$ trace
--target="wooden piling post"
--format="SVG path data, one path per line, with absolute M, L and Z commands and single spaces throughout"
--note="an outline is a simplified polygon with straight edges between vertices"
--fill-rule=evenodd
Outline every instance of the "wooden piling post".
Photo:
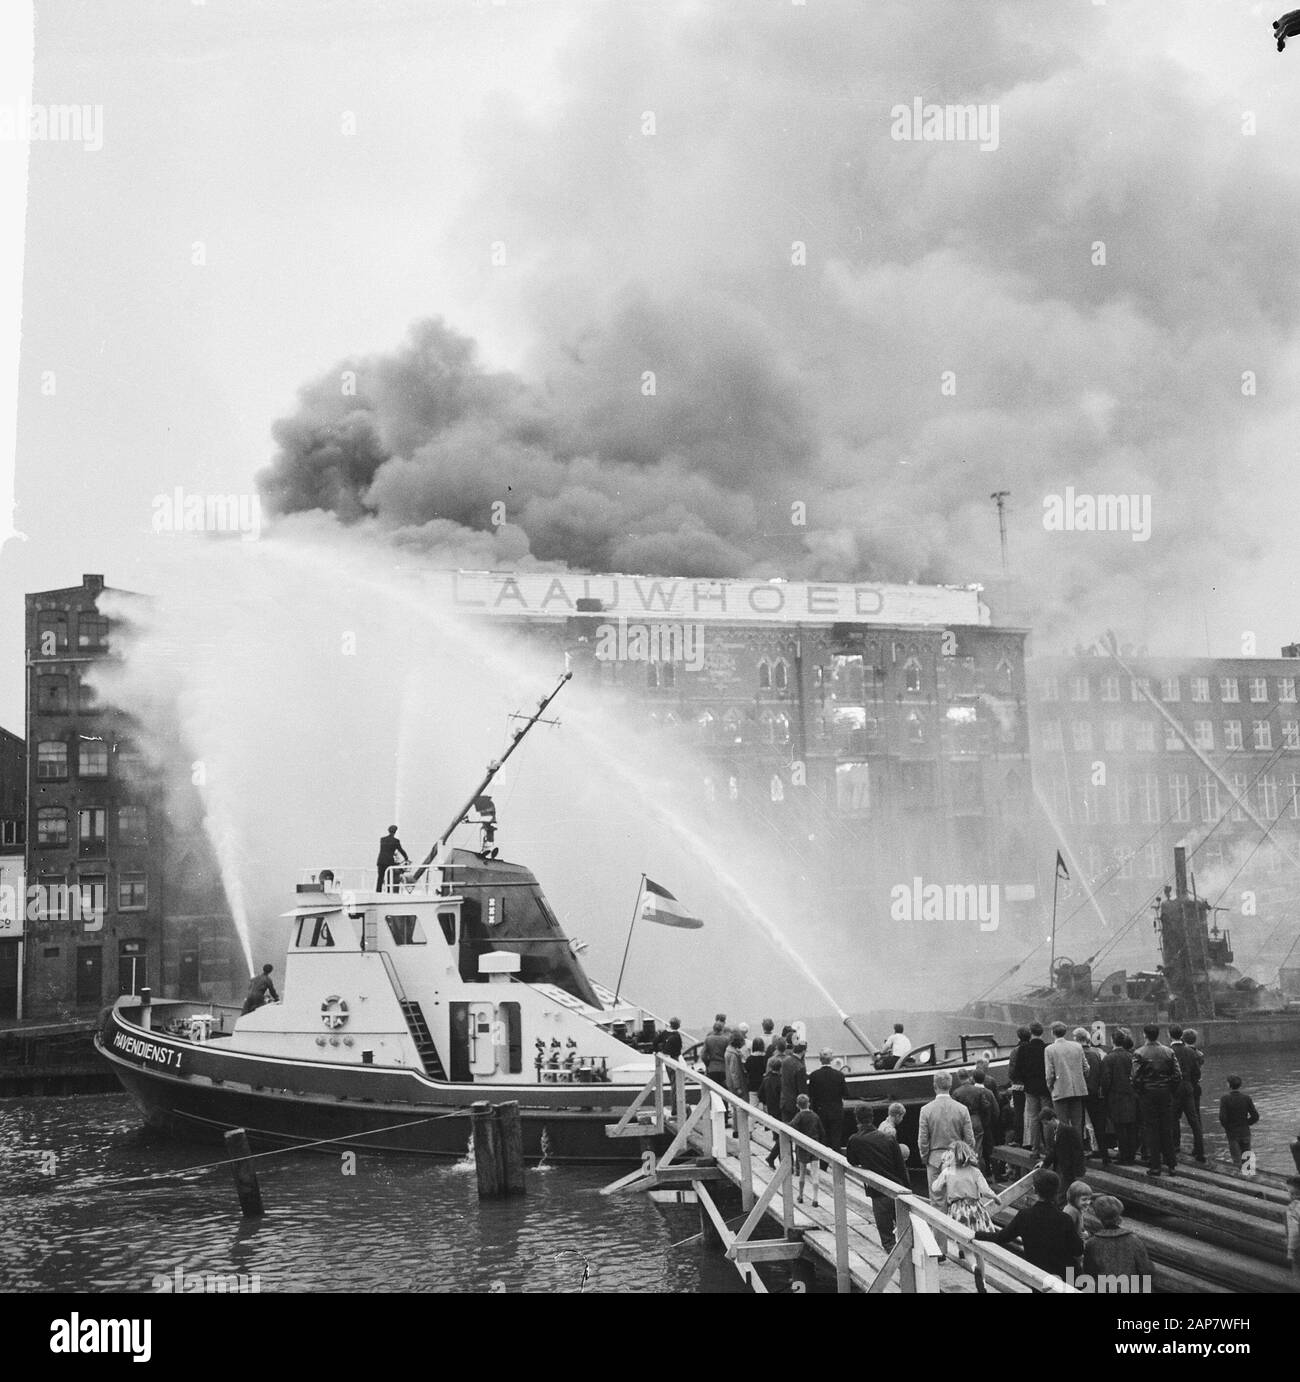
M 494 1198 L 504 1194 L 499 1122 L 494 1118 L 492 1106 L 487 1101 L 479 1101 L 471 1105 L 473 1143 L 479 1198 Z
M 503 1176 L 503 1193 L 508 1194 L 522 1194 L 526 1192 L 523 1140 L 518 1101 L 508 1101 L 497 1106 L 495 1112 L 498 1127 Z
M 246 1131 L 240 1128 L 225 1132 L 224 1139 L 227 1152 L 234 1159 L 231 1164 L 234 1181 L 242 1212 L 245 1217 L 261 1216 L 265 1212 L 257 1176 L 251 1160 L 252 1154 Z

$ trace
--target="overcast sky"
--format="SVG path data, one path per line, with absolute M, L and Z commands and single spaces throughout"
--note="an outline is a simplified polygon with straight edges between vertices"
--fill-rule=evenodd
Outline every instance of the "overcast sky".
M 149 590 L 156 577 L 153 499 L 173 491 L 255 493 L 257 473 L 272 464 L 281 509 L 326 508 L 444 561 L 514 557 L 723 572 L 962 581 L 996 576 L 997 530 L 988 493 L 1012 490 L 1011 565 L 1033 591 L 1044 652 L 1108 625 L 1166 651 L 1234 653 L 1249 630 L 1264 653 L 1300 635 L 1293 528 L 1300 204 L 1300 43 L 1279 56 L 1268 35 L 1277 6 L 1163 0 L 842 4 L 344 3 L 338 0 L 41 3 L 33 101 L 103 106 L 103 149 L 32 143 L 26 251 L 15 541 L 0 554 L 0 725 L 22 726 L 21 594 L 101 572 L 112 585 Z M 1150 496 L 1152 536 L 1044 532 L 1042 499 L 1066 488 Z M 917 98 L 997 108 L 998 148 L 892 139 L 892 108 Z M 363 474 L 314 474 L 322 435 L 338 441 L 339 410 L 319 396 L 351 361 L 363 376 Z M 511 533 L 492 533 L 482 508 L 498 489 L 511 503 Z M 637 384 L 648 368 L 663 384 L 650 410 Z M 448 413 L 438 391 L 448 379 L 468 400 Z M 787 526 L 793 501 L 809 504 L 807 530 Z M 479 474 L 475 507 L 457 503 Z

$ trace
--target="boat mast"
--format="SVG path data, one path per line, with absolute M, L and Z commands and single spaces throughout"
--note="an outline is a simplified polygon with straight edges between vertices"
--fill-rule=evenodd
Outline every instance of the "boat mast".
M 530 729 L 536 724 L 567 681 L 571 680 L 573 673 L 567 669 L 552 690 L 538 702 L 538 706 L 523 726 L 513 731 L 510 742 L 499 759 L 490 760 L 483 777 L 463 806 L 437 840 L 408 881 L 418 882 L 430 864 L 452 834 L 465 819 L 473 808 L 477 799 L 481 796 Z

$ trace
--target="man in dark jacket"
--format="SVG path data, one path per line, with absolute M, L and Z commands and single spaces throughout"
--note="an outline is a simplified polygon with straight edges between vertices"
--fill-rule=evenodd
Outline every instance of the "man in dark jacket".
M 704 1074 L 716 1083 L 725 1087 L 726 1083 L 726 1054 L 730 1044 L 729 1036 L 725 1032 L 722 1022 L 715 1020 L 711 1031 L 703 1040 L 701 1054 L 705 1068 Z
M 1179 1065 L 1182 1079 L 1181 1090 L 1173 1106 L 1174 1143 L 1177 1150 L 1181 1142 L 1181 1124 L 1184 1116 L 1192 1132 L 1193 1140 L 1192 1157 L 1200 1164 L 1206 1164 L 1203 1130 L 1200 1107 L 1201 1087 L 1201 1070 L 1204 1058 L 1195 1045 L 1197 1034 L 1193 1029 L 1185 1031 L 1181 1026 L 1171 1025 L 1169 1029 L 1172 1049 Z
M 271 1001 L 280 1001 L 271 977 L 273 966 L 268 963 L 263 966 L 261 975 L 251 980 L 247 996 L 240 1015 L 255 1011 L 268 1001 L 268 994 Z
M 796 1111 L 798 1096 L 807 1092 L 808 1084 L 808 1076 L 803 1057 L 805 1048 L 801 1042 L 790 1049 L 782 1059 L 781 1072 L 782 1085 L 781 1106 L 782 1117 L 787 1123 L 792 1120 Z
M 1076 1267 L 1084 1251 L 1084 1245 L 1073 1222 L 1056 1203 L 1061 1187 L 1060 1179 L 1054 1171 L 1040 1170 L 1035 1173 L 1033 1184 L 1037 1199 L 1034 1204 L 1019 1212 L 1007 1226 L 993 1233 L 977 1231 L 976 1239 L 1007 1245 L 1017 1238 L 1021 1241 L 1026 1259 L 1035 1266 L 1064 1279 L 1070 1267 Z
M 877 1130 L 874 1125 L 874 1112 L 868 1105 L 860 1105 L 857 1111 L 858 1131 L 849 1139 L 846 1155 L 850 1164 L 875 1173 L 898 1184 L 905 1189 L 911 1190 L 906 1168 L 897 1138 Z M 883 1249 L 890 1250 L 896 1245 L 896 1210 L 894 1202 L 888 1195 L 871 1193 L 873 1213 Z
M 1227 1078 L 1229 1092 L 1220 1099 L 1219 1120 L 1225 1131 L 1231 1156 L 1235 1165 L 1240 1166 L 1244 1152 L 1251 1150 L 1251 1127 L 1259 1121 L 1259 1116 L 1251 1097 L 1241 1091 L 1242 1080 L 1240 1076 L 1232 1075 Z
M 1042 1109 L 1052 1107 L 1046 1076 L 1046 1045 L 1041 1022 L 1035 1021 L 1030 1024 L 1031 1037 L 1017 1067 L 1025 1088 L 1025 1140 L 1021 1143 L 1033 1151 L 1039 1150 L 1043 1138 L 1039 1120 Z
M 1025 1113 L 1026 1099 L 1022 1066 L 1024 1056 L 1032 1035 L 1028 1027 L 1022 1026 L 1017 1029 L 1018 1044 L 1012 1051 L 1009 1059 L 1008 1074 L 1014 1109 L 1014 1121 L 1012 1131 L 1012 1141 L 1018 1145 L 1025 1145 Z
M 821 1120 L 826 1136 L 826 1145 L 839 1152 L 844 1146 L 844 1101 L 848 1092 L 844 1073 L 832 1065 L 833 1052 L 827 1047 L 820 1052 L 819 1067 L 808 1075 L 807 1084 L 811 1107 Z
M 1092 1043 L 1088 1032 L 1082 1028 L 1077 1028 L 1073 1037 L 1082 1046 L 1085 1059 L 1085 1075 L 1088 1091 L 1086 1103 L 1088 1118 L 1093 1130 L 1096 1152 L 1100 1156 L 1103 1167 L 1109 1164 L 1106 1108 L 1101 1092 L 1102 1053 Z
M 1145 1044 L 1134 1053 L 1132 1080 L 1142 1114 L 1149 1176 L 1159 1176 L 1162 1155 L 1167 1174 L 1175 1174 L 1177 1165 L 1173 1115 L 1174 1102 L 1180 1095 L 1182 1080 L 1179 1063 L 1173 1051 L 1159 1042 L 1159 1026 L 1152 1024 L 1144 1026 Z
M 409 863 L 409 859 L 397 837 L 398 826 L 392 824 L 380 842 L 377 860 L 377 872 L 376 891 L 383 891 L 386 887 L 395 888 L 395 884 L 389 882 L 386 876 L 388 870 L 399 862 L 404 864 Z
M 966 1106 L 970 1114 L 976 1142 L 974 1149 L 979 1157 L 980 1165 L 986 1176 L 991 1173 L 991 1154 L 993 1139 L 999 1123 L 999 1106 L 995 1095 L 985 1085 L 983 1071 L 976 1071 L 973 1076 L 965 1069 L 959 1072 L 960 1086 L 955 1082 L 951 1097 Z
M 1126 1035 L 1120 1028 L 1112 1034 L 1113 1049 L 1102 1060 L 1100 1092 L 1107 1116 L 1115 1128 L 1118 1145 L 1117 1163 L 1121 1165 L 1134 1164 L 1136 1157 L 1138 1106 L 1131 1078 L 1133 1056 L 1127 1048 Z

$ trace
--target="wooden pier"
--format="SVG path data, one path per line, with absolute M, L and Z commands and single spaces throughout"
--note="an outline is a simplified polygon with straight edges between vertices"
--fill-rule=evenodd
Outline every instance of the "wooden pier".
M 605 1188 L 604 1194 L 690 1189 L 698 1197 L 705 1236 L 718 1244 L 753 1291 L 767 1293 L 757 1267 L 762 1263 L 824 1263 L 834 1274 L 838 1292 L 892 1293 L 989 1292 L 1076 1294 L 1074 1288 L 996 1244 L 975 1241 L 972 1232 L 899 1184 L 849 1164 L 841 1154 L 806 1137 L 678 1061 L 658 1055 L 655 1074 L 617 1124 L 606 1129 L 610 1137 L 644 1139 L 642 1167 Z M 804 1147 L 829 1167 L 829 1195 L 820 1206 L 795 1203 L 795 1148 Z M 894 1200 L 897 1219 L 895 1247 L 882 1248 L 871 1206 L 872 1195 Z M 716 1191 L 728 1185 L 739 1190 L 743 1223 L 733 1230 L 717 1204 Z M 999 1194 L 999 1206 L 1009 1206 L 1032 1190 L 1028 1175 Z M 765 1164 L 774 1139 L 780 1153 L 774 1169 Z M 656 1158 L 652 1142 L 670 1136 L 668 1147 Z M 700 1090 L 696 1102 L 690 1104 L 686 1093 L 692 1084 Z

